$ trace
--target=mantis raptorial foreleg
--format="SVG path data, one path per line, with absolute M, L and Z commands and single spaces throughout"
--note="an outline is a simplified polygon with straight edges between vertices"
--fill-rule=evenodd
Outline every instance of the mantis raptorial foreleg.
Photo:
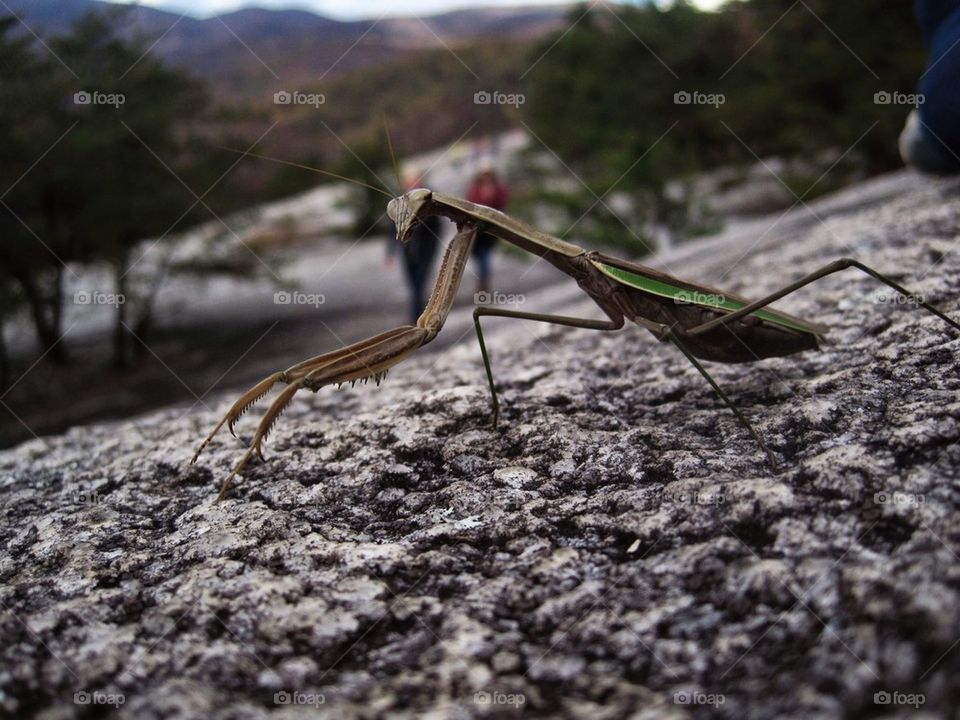
M 373 378 L 378 383 L 390 368 L 433 339 L 441 329 L 453 304 L 477 230 L 476 225 L 470 224 L 457 233 L 446 250 L 437 279 L 426 308 L 415 326 L 402 326 L 335 351 L 314 357 L 268 377 L 253 387 L 238 400 L 200 446 L 193 458 L 194 462 L 225 423 L 231 429 L 238 418 L 277 383 L 287 383 L 286 387 L 274 401 L 264 415 L 246 452 L 222 485 L 218 499 L 224 496 L 234 478 L 245 466 L 255 453 L 262 457 L 261 448 L 274 424 L 295 394 L 302 389 L 315 391 L 324 386 Z
M 605 320 L 582 319 L 573 317 L 516 311 L 481 306 L 476 308 L 473 313 L 475 330 L 479 343 L 492 398 L 493 418 L 493 428 L 497 427 L 499 416 L 499 402 L 488 354 L 481 327 L 480 316 L 492 316 L 514 318 L 587 329 L 602 330 L 617 330 L 623 327 L 624 319 L 622 315 L 616 318 Z
M 707 332 L 718 326 L 726 325 L 770 304 L 823 277 L 852 267 L 858 269 L 890 287 L 905 297 L 913 299 L 916 304 L 943 320 L 960 331 L 960 325 L 940 311 L 888 277 L 858 261 L 850 258 L 841 258 L 817 270 L 761 299 L 751 303 L 735 311 L 704 323 L 686 331 L 685 335 L 694 336 Z
M 230 432 L 235 435 L 234 424 L 246 411 L 262 398 L 278 383 L 288 384 L 298 382 L 315 370 L 345 357 L 357 358 L 362 366 L 362 355 L 368 348 L 381 343 L 395 340 L 400 335 L 415 328 L 411 326 L 403 326 L 329 353 L 323 354 L 298 363 L 283 371 L 275 373 L 256 384 L 238 399 L 199 447 L 191 461 L 195 462 L 204 449 L 226 423 Z

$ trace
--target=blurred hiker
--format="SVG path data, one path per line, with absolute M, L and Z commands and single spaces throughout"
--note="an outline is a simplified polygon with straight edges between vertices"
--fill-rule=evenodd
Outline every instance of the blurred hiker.
M 396 254 L 402 254 L 405 274 L 410 293 L 411 324 L 415 325 L 426 304 L 426 290 L 439 244 L 440 218 L 435 215 L 424 219 L 415 226 L 407 243 L 399 243 L 396 238 L 396 226 L 391 223 L 392 230 L 387 245 L 387 263 L 391 265 Z M 404 189 L 408 191 L 424 185 L 423 178 L 415 177 L 404 180 Z
M 466 194 L 466 199 L 472 202 L 490 207 L 501 211 L 505 209 L 508 201 L 508 193 L 506 185 L 501 181 L 492 166 L 485 166 L 475 177 L 468 187 Z M 497 240 L 495 236 L 483 232 L 474 240 L 473 255 L 477 260 L 479 275 L 477 290 L 477 294 L 488 294 L 490 290 L 491 264 L 491 254 Z
M 918 23 L 929 52 L 927 68 L 920 78 L 918 90 L 922 98 L 917 108 L 910 115 L 900 138 L 900 153 L 906 164 L 924 172 L 943 174 L 960 172 L 960 46 L 960 0 L 916 0 L 915 9 Z

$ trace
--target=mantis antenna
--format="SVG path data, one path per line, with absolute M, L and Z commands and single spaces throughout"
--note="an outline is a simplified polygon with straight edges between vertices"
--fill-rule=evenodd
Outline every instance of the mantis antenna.
M 399 192 L 402 193 L 406 190 L 402 179 L 400 175 L 399 168 L 395 154 L 392 141 L 385 114 L 382 114 L 382 120 L 386 139 L 395 177 L 398 184 Z
M 394 196 L 384 190 L 358 180 L 332 172 L 313 167 L 260 154 L 228 147 L 217 145 L 216 147 L 223 150 L 272 162 L 302 169 L 324 175 L 370 189 L 392 199 Z

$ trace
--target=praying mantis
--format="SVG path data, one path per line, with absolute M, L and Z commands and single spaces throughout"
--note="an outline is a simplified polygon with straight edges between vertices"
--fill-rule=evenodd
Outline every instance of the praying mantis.
M 478 306 L 472 314 L 491 396 L 493 426 L 497 427 L 500 404 L 481 324 L 482 316 L 513 318 L 600 331 L 620 330 L 628 319 L 651 332 L 659 341 L 671 343 L 697 369 L 766 455 L 772 469 L 777 470 L 776 459 L 762 437 L 699 361 L 746 363 L 817 349 L 828 328 L 770 308 L 770 304 L 826 276 L 852 267 L 870 276 L 960 331 L 959 324 L 888 277 L 852 258 L 840 258 L 755 301 L 663 273 L 653 268 L 580 247 L 540 231 L 505 213 L 442 193 L 419 187 L 389 201 L 387 212 L 396 225 L 398 241 L 407 241 L 416 225 L 429 215 L 449 218 L 458 229 L 446 249 L 437 278 L 426 307 L 415 325 L 404 325 L 340 349 L 308 359 L 260 381 L 240 397 L 198 448 L 193 463 L 226 423 L 231 433 L 238 418 L 279 383 L 287 385 L 264 414 L 248 449 L 222 485 L 218 499 L 224 498 L 231 484 L 255 453 L 262 459 L 262 446 L 276 421 L 297 392 L 304 389 L 315 392 L 326 385 L 372 379 L 379 383 L 388 370 L 434 339 L 441 330 L 452 307 L 476 236 L 485 232 L 545 260 L 572 278 L 603 312 L 607 319 L 591 319 Z

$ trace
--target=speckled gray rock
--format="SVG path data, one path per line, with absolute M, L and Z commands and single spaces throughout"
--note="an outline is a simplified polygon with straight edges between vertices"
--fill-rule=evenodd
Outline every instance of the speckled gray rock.
M 224 503 L 213 504 L 216 488 L 242 448 L 228 436 L 217 441 L 197 466 L 186 465 L 194 446 L 235 396 L 223 393 L 205 409 L 176 408 L 123 422 L 82 428 L 0 454 L 2 503 L 0 713 L 61 719 L 105 713 L 129 718 L 390 717 L 447 718 L 531 716 L 614 718 L 948 717 L 960 703 L 960 414 L 959 339 L 935 319 L 889 301 L 889 292 L 849 270 L 781 303 L 781 307 L 834 327 L 824 351 L 747 366 L 710 366 L 718 380 L 764 433 L 784 467 L 773 475 L 749 437 L 682 357 L 638 328 L 608 334 L 491 320 L 490 337 L 504 404 L 502 427 L 493 431 L 478 352 L 469 335 L 448 351 L 407 361 L 379 389 L 327 390 L 297 399 L 275 429 L 266 463 L 252 466 Z M 668 270 L 756 296 L 841 255 L 854 255 L 891 274 L 955 316 L 960 314 L 959 184 L 901 173 L 692 245 L 661 259 Z M 568 284 L 527 300 L 528 306 L 568 313 L 591 312 Z

